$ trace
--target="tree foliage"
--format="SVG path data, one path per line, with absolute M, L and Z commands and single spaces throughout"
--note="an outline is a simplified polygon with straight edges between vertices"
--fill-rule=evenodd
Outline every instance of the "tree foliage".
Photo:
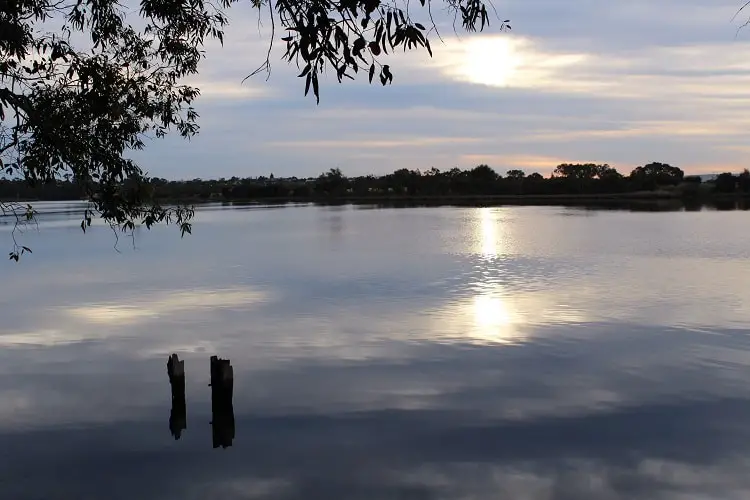
M 197 114 L 192 106 L 201 91 L 183 83 L 183 79 L 198 72 L 205 42 L 214 39 L 223 43 L 223 30 L 228 21 L 226 10 L 240 0 L 144 0 L 121 3 L 116 0 L 4 0 L 0 5 L 0 170 L 6 179 L 21 179 L 31 187 L 62 182 L 73 186 L 90 205 L 81 218 L 84 231 L 94 214 L 102 217 L 115 228 L 130 230 L 138 224 L 177 223 L 183 234 L 190 231 L 191 208 L 161 206 L 155 201 L 147 174 L 128 155 L 173 130 L 188 139 L 198 132 Z M 285 60 L 299 65 L 306 90 L 320 100 L 320 74 L 331 68 L 340 82 L 365 69 L 372 83 L 376 75 L 383 86 L 393 81 L 393 72 L 379 59 L 398 48 L 432 50 L 429 37 L 436 30 L 430 0 L 420 0 L 421 9 L 414 5 L 373 0 L 250 0 L 257 9 L 268 16 L 274 29 L 270 44 L 281 29 L 286 47 Z M 466 31 L 483 30 L 489 22 L 488 9 L 481 0 L 443 0 Z M 0 207 L 3 213 L 22 219 L 27 212 L 25 205 L 3 202 Z M 16 247 L 9 255 L 16 261 L 21 252 Z M 270 59 L 260 69 L 270 70 Z M 419 9 L 424 14 L 418 19 L 414 17 Z
M 680 169 L 671 165 L 658 162 L 654 162 L 636 168 L 630 175 L 631 178 L 643 184 L 645 188 L 652 188 L 659 185 L 675 185 L 681 182 L 684 177 L 684 172 Z
M 345 78 L 353 79 L 355 74 L 366 70 L 371 84 L 376 75 L 382 86 L 393 82 L 393 76 L 390 65 L 381 63 L 381 56 L 397 50 L 425 49 L 432 57 L 431 34 L 439 34 L 434 20 L 431 0 L 419 0 L 412 5 L 408 0 L 402 3 L 373 0 L 253 0 L 260 9 L 267 5 L 275 32 L 275 18 L 279 19 L 281 28 L 287 34 L 280 39 L 286 44 L 285 60 L 296 63 L 301 69 L 300 78 L 304 78 L 306 96 L 311 90 L 318 103 L 320 99 L 320 75 L 327 69 L 334 71 L 339 83 Z M 483 30 L 491 22 L 487 6 L 482 0 L 444 0 L 445 6 L 454 17 L 454 30 L 459 20 L 463 29 L 470 32 Z M 270 69 L 270 62 L 267 58 L 265 63 L 254 73 Z M 510 29 L 509 20 L 500 23 L 500 30 Z
M 100 215 L 114 227 L 129 230 L 137 224 L 178 223 L 183 234 L 190 231 L 191 210 L 184 208 L 164 208 L 151 202 L 143 186 L 147 176 L 128 155 L 130 151 L 142 149 L 147 139 L 163 137 L 171 128 L 187 139 L 197 132 L 197 115 L 191 105 L 199 93 L 198 89 L 182 84 L 181 78 L 197 72 L 202 53 L 201 46 L 206 38 L 222 38 L 222 28 L 228 20 L 220 10 L 199 0 L 142 0 L 138 17 L 141 27 L 129 24 L 125 7 L 112 0 L 8 0 L 0 9 L 0 165 L 6 177 L 22 179 L 31 186 L 53 183 L 62 179 L 72 181 L 91 205 L 83 215 L 82 228 L 88 227 L 93 213 Z M 4 203 L 3 212 L 17 214 L 17 205 Z M 17 261 L 19 253 L 15 248 L 9 256 Z M 222 0 L 221 6 L 227 7 L 231 0 Z
M 566 164 L 559 164 L 554 170 L 554 174 L 558 176 L 570 179 L 600 179 L 617 171 L 606 164 L 595 164 L 591 163 L 579 164 Z

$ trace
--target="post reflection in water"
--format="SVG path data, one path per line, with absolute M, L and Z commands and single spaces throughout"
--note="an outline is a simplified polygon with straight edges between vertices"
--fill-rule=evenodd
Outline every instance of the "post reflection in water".
M 212 432 L 213 448 L 221 447 L 225 448 L 232 446 L 232 442 L 235 436 L 235 420 L 233 408 L 233 369 L 229 360 L 225 360 L 211 355 L 210 362 L 210 379 L 212 411 Z M 186 417 L 185 376 L 184 361 L 180 360 L 177 354 L 172 354 L 167 360 L 167 368 L 171 390 L 171 396 L 172 405 L 169 420 L 170 431 L 176 441 L 180 439 L 182 431 L 187 428 Z
M 175 440 L 179 440 L 181 436 L 182 431 L 187 428 L 186 415 L 185 382 L 184 360 L 179 360 L 178 354 L 172 354 L 169 358 L 167 364 L 167 368 L 171 389 L 171 400 L 172 404 L 170 412 L 169 423 L 169 428 L 171 433 Z
M 233 369 L 229 360 L 225 360 L 212 355 L 210 361 L 212 413 L 212 426 L 213 448 L 221 447 L 225 448 L 230 447 L 235 436 L 235 420 L 233 408 Z

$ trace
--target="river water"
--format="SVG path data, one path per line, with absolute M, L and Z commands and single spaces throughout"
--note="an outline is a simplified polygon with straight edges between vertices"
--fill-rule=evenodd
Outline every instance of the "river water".
M 82 234 L 79 205 L 43 204 L 38 227 L 30 227 L 18 238 L 35 252 L 0 267 L 0 499 L 29 499 L 431 499 L 587 500 L 592 499 L 744 499 L 750 497 L 750 242 L 746 213 L 740 211 L 640 212 L 554 207 L 435 208 L 311 207 L 203 207 L 197 213 L 193 234 L 181 240 L 176 227 L 162 227 L 118 238 L 101 224 Z M 230 447 L 213 448 L 209 356 L 230 358 L 234 371 L 234 435 Z M 186 427 L 177 440 L 170 431 L 171 398 L 165 360 L 173 352 L 186 362 Z M 11 224 L 0 227 L 0 243 L 12 247 Z

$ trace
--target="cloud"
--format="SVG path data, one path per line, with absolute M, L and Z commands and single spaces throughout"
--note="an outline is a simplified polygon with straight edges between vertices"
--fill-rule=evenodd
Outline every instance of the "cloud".
M 586 64 L 592 56 L 581 53 L 557 53 L 541 51 L 531 40 L 507 35 L 493 35 L 475 36 L 465 40 L 452 39 L 435 65 L 447 76 L 461 82 L 504 88 L 508 87 L 554 89 L 571 92 L 584 92 L 595 90 L 596 85 L 589 82 L 575 82 L 563 77 L 572 69 Z
M 332 148 L 339 149 L 351 149 L 362 150 L 372 149 L 376 150 L 385 149 L 389 150 L 401 148 L 413 148 L 422 149 L 426 147 L 434 147 L 449 144 L 472 144 L 484 141 L 484 139 L 469 137 L 452 137 L 415 137 L 401 140 L 394 138 L 378 140 L 366 137 L 353 137 L 349 140 L 292 141 L 287 142 L 283 141 L 266 143 L 265 147 L 285 147 L 311 149 L 328 149 Z
M 384 88 L 361 81 L 338 84 L 327 78 L 320 107 L 303 96 L 301 83 L 283 62 L 275 63 L 268 83 L 262 78 L 251 79 L 250 101 L 240 96 L 239 73 L 235 91 L 230 83 L 222 86 L 223 106 L 207 101 L 197 104 L 202 117 L 202 136 L 183 148 L 154 146 L 142 158 L 160 158 L 154 172 L 170 169 L 177 175 L 210 177 L 198 165 L 210 163 L 219 176 L 258 174 L 315 175 L 335 164 L 350 174 L 382 173 L 400 168 L 470 168 L 478 162 L 488 163 L 501 172 L 518 166 L 547 174 L 561 161 L 604 161 L 628 172 L 637 165 L 656 160 L 674 163 L 690 172 L 736 170 L 743 166 L 742 153 L 738 150 L 750 121 L 741 110 L 750 100 L 744 92 L 750 85 L 750 65 L 742 58 L 749 45 L 743 41 L 615 47 L 576 43 L 556 44 L 559 39 L 503 34 L 450 38 L 435 47 L 434 61 L 421 54 L 398 55 L 391 60 L 396 78 L 394 85 Z M 258 54 L 263 44 L 246 42 Z M 227 50 L 245 53 L 246 44 Z
M 391 65 L 395 77 L 393 86 L 368 85 L 363 73 L 356 82 L 337 83 L 330 72 L 323 77 L 321 106 L 303 95 L 304 84 L 295 65 L 280 60 L 284 49 L 278 24 L 270 57 L 272 71 L 267 81 L 263 72 L 243 82 L 267 57 L 272 28 L 264 12 L 242 3 L 231 7 L 224 45 L 208 42 L 198 77 L 186 81 L 200 86 L 202 95 L 195 104 L 200 115 L 201 135 L 188 143 L 175 138 L 154 142 L 132 155 L 152 174 L 174 178 L 258 175 L 316 175 L 334 165 L 351 174 L 384 173 L 399 168 L 471 168 L 478 157 L 500 171 L 519 165 L 547 174 L 559 160 L 606 162 L 626 171 L 649 160 L 668 161 L 696 174 L 741 169 L 745 163 L 744 142 L 750 119 L 744 111 L 750 102 L 749 28 L 738 29 L 748 18 L 747 11 L 732 19 L 743 4 L 735 0 L 673 0 L 606 3 L 594 0 L 508 0 L 491 13 L 491 26 L 483 33 L 454 35 L 450 13 L 436 7 L 433 12 L 445 44 L 433 37 L 434 59 L 423 52 L 396 53 L 382 60 Z M 513 32 L 498 33 L 500 19 L 510 18 Z M 427 9 L 416 9 L 415 17 L 425 22 Z
M 274 94 L 271 89 L 264 87 L 239 84 L 237 81 L 229 80 L 225 81 L 197 80 L 185 82 L 200 89 L 201 99 L 229 99 L 233 101 L 243 101 L 249 99 L 256 99 L 270 96 Z

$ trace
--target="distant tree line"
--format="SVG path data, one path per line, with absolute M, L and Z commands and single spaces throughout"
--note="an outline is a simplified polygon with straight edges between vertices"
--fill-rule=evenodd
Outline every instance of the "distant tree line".
M 155 201 L 191 202 L 205 200 L 218 201 L 272 199 L 297 200 L 393 197 L 422 197 L 556 195 L 599 195 L 661 191 L 687 197 L 714 193 L 733 194 L 750 194 L 750 172 L 746 170 L 739 174 L 723 173 L 707 183 L 697 176 L 686 176 L 680 168 L 663 163 L 650 163 L 636 168 L 626 176 L 607 164 L 559 164 L 549 177 L 516 169 L 507 171 L 503 176 L 487 165 L 482 165 L 466 170 L 455 168 L 443 172 L 435 168 L 424 171 L 403 168 L 382 176 L 371 175 L 354 177 L 346 177 L 340 169 L 334 168 L 315 178 L 276 178 L 272 175 L 252 178 L 173 180 L 153 178 L 144 181 L 146 190 Z M 85 192 L 71 179 L 30 186 L 25 180 L 0 179 L 0 200 L 71 200 L 85 198 Z

